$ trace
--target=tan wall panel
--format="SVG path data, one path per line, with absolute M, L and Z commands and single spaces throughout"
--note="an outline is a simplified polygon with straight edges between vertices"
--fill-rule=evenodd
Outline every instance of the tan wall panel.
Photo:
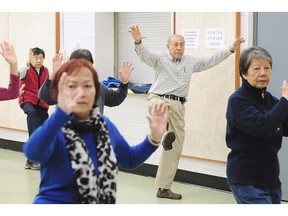
M 183 151 L 182 155 L 200 158 L 219 161 L 226 161 L 228 150 L 225 143 L 225 139 L 226 121 L 225 116 L 227 101 L 230 94 L 234 91 L 235 59 L 235 55 L 233 55 L 217 66 L 204 72 L 193 74 L 189 91 L 188 100 L 186 104 L 186 133 Z M 181 33 L 182 29 L 196 28 L 200 31 L 199 49 L 191 50 L 186 50 L 186 54 L 201 56 L 211 55 L 219 50 L 205 48 L 205 33 L 207 28 L 225 28 L 225 43 L 226 47 L 230 46 L 235 39 L 235 13 L 210 13 L 176 13 L 176 33 Z
M 0 19 L 1 31 L 3 30 L 1 25 L 6 26 L 7 31 L 6 35 L 11 43 L 13 43 L 15 49 L 17 53 L 19 64 L 26 62 L 29 54 L 29 49 L 37 46 L 41 48 L 45 51 L 46 56 L 44 64 L 50 71 L 52 64 L 52 59 L 55 54 L 55 13 L 38 13 L 34 12 L 26 13 L 13 13 L 0 13 Z M 26 121 L 26 116 L 20 107 L 17 100 L 7 102 L 1 102 L 0 119 L 0 126 L 10 128 L 23 130 L 27 130 Z M 6 36 L 1 35 L 1 38 Z

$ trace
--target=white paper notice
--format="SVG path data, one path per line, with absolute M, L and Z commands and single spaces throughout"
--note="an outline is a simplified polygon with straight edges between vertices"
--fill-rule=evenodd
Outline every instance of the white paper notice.
M 226 46 L 224 46 L 225 38 L 225 29 L 223 28 L 209 28 L 207 29 L 206 30 L 206 34 L 205 47 L 208 49 L 222 49 Z
M 184 37 L 185 41 L 185 48 L 188 49 L 199 49 L 199 30 L 197 29 L 183 29 L 182 32 L 182 36 Z

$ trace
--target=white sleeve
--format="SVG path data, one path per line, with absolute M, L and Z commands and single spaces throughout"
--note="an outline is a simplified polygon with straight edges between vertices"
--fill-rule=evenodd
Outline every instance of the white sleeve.
M 26 76 L 27 72 L 27 71 L 30 67 L 27 66 L 26 63 L 25 64 L 21 64 L 18 69 L 18 70 L 20 74 L 20 79 L 22 79 Z

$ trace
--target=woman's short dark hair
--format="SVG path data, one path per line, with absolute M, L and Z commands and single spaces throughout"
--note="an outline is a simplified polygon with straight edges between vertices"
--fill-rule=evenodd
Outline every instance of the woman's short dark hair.
M 70 54 L 70 59 L 81 59 L 81 58 L 85 59 L 89 61 L 93 64 L 94 63 L 92 55 L 90 51 L 86 49 L 78 49 L 74 51 L 73 51 L 71 55 Z
M 270 64 L 272 70 L 272 58 L 268 51 L 261 47 L 257 46 L 252 46 L 254 47 L 247 48 L 244 50 L 242 52 L 240 56 L 239 67 L 240 76 L 243 78 L 243 75 L 247 75 L 248 71 L 249 68 L 252 61 L 252 60 L 257 59 L 263 59 L 267 60 Z
M 53 99 L 57 100 L 58 92 L 58 84 L 61 77 L 64 72 L 66 72 L 68 76 L 72 74 L 75 69 L 84 67 L 89 69 L 91 71 L 93 78 L 96 92 L 95 96 L 94 105 L 100 95 L 100 84 L 98 79 L 98 75 L 92 64 L 88 61 L 84 59 L 72 59 L 61 65 L 61 66 L 57 71 L 55 76 L 51 83 L 51 95 Z

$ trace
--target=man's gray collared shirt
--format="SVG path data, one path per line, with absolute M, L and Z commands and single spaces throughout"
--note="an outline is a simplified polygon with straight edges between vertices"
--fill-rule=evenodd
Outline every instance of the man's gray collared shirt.
M 228 49 L 222 50 L 209 57 L 195 57 L 188 55 L 184 55 L 180 60 L 176 61 L 172 59 L 169 53 L 156 53 L 152 52 L 145 48 L 146 47 L 141 43 L 135 46 L 135 50 L 141 61 L 145 63 L 149 66 L 155 69 L 154 80 L 150 89 L 149 92 L 162 95 L 165 94 L 171 94 L 182 97 L 187 97 L 191 79 L 192 73 L 207 70 L 218 64 L 230 56 L 233 53 Z

